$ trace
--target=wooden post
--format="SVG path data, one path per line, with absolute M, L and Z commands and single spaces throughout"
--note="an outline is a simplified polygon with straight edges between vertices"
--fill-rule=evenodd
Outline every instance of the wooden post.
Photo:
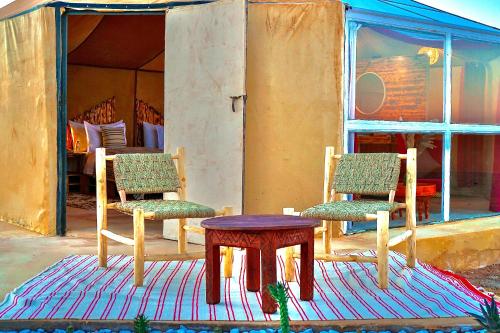
M 389 250 L 388 246 L 389 236 L 389 211 L 377 211 L 377 250 L 378 272 L 378 284 L 381 289 L 386 289 L 388 285 L 388 262 Z
M 406 229 L 412 231 L 412 235 L 407 239 L 406 244 L 407 265 L 410 267 L 415 267 L 416 261 L 416 214 L 415 216 L 416 203 L 417 170 L 417 151 L 414 147 L 407 150 L 406 169 L 407 167 L 406 184 Z
M 335 153 L 335 149 L 331 146 L 326 146 L 325 159 L 324 181 L 323 200 L 324 204 L 325 203 L 329 202 L 334 199 L 331 196 L 331 192 L 333 180 L 333 161 Z
M 231 247 L 226 247 L 224 251 L 224 277 L 227 278 L 231 278 L 232 276 L 233 253 L 233 248 Z M 233 211 L 232 207 L 224 207 L 223 210 L 224 212 L 224 216 L 229 216 L 233 215 Z
M 177 162 L 177 170 L 180 183 L 180 188 L 178 192 L 180 201 L 181 200 L 186 200 L 187 195 L 186 190 L 187 184 L 185 172 L 185 151 L 184 147 L 178 147 L 176 153 L 178 157 Z
M 134 282 L 135 286 L 143 286 L 144 272 L 145 247 L 144 244 L 144 211 L 141 209 L 134 209 L 133 214 L 134 236 Z
M 331 253 L 331 249 L 332 229 L 332 221 L 323 221 L 323 225 L 324 229 L 323 234 L 323 239 L 324 251 L 326 254 L 330 254 Z
M 295 274 L 294 253 L 294 246 L 291 246 L 286 248 L 285 253 L 285 281 L 290 282 L 295 281 Z M 283 215 L 294 215 L 295 211 L 294 208 L 283 208 Z
M 96 197 L 97 205 L 96 209 L 97 213 L 97 246 L 98 258 L 100 267 L 107 267 L 107 238 L 100 232 L 107 229 L 107 200 L 106 177 L 106 162 L 105 155 L 106 153 L 105 148 L 96 148 Z
M 180 187 L 178 191 L 179 200 L 186 200 L 187 193 L 186 188 L 185 163 L 185 152 L 184 147 L 178 147 L 176 153 L 178 157 L 177 162 L 177 170 L 180 183 Z M 178 219 L 178 253 L 182 254 L 186 253 L 187 245 L 187 233 L 184 227 L 187 223 L 187 219 Z

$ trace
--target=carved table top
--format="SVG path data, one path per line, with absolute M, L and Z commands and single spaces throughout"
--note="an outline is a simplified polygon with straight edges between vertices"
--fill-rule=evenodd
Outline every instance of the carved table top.
M 250 231 L 265 231 L 285 229 L 294 229 L 311 228 L 320 226 L 320 221 L 315 219 L 310 219 L 297 216 L 285 215 L 237 215 L 233 216 L 229 216 L 217 217 L 205 220 L 200 225 L 206 229 L 219 230 Z

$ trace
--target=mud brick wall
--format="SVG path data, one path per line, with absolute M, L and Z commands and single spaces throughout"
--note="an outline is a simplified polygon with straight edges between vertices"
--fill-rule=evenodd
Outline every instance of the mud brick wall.
M 373 72 L 379 75 L 383 79 L 386 89 L 386 97 L 383 106 L 378 112 L 369 115 L 363 114 L 356 110 L 356 119 L 396 120 L 415 121 L 426 120 L 428 71 L 429 71 L 428 58 L 423 56 L 407 57 L 398 56 L 394 57 L 390 57 L 367 60 L 358 60 L 357 65 L 357 77 L 366 72 Z

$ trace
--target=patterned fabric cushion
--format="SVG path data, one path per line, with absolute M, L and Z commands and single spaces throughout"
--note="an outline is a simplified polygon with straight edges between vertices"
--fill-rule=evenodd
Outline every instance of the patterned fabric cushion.
M 106 127 L 107 128 L 121 128 L 125 134 L 126 131 L 126 127 L 124 122 L 121 120 L 114 123 L 103 125 L 95 125 L 84 121 L 84 125 L 87 137 L 88 147 L 88 152 L 93 152 L 99 147 L 103 147 L 102 136 L 102 128 Z
M 399 203 L 390 203 L 387 201 L 363 200 L 356 200 L 354 201 L 337 201 L 321 204 L 307 209 L 302 212 L 301 216 L 330 221 L 343 221 L 347 220 L 354 221 L 362 221 L 366 220 L 365 215 L 368 214 L 375 214 L 379 211 L 385 211 L 394 212 L 398 207 Z
M 158 148 L 163 150 L 164 148 L 164 126 L 162 125 L 155 125 L 156 132 L 158 145 Z
M 127 193 L 135 194 L 146 193 L 153 193 L 176 192 L 180 186 L 180 182 L 177 174 L 177 170 L 170 154 L 149 153 L 147 154 L 117 154 L 113 162 L 113 167 L 116 185 L 118 190 L 123 190 Z
M 209 207 L 202 205 L 186 201 L 174 200 L 147 200 L 127 201 L 124 203 L 119 203 L 116 205 L 116 209 L 127 214 L 133 214 L 133 210 L 140 207 L 145 212 L 154 213 L 154 219 L 167 219 L 190 218 L 200 218 L 215 217 L 215 210 Z
M 346 154 L 341 157 L 336 167 L 333 184 L 333 188 L 337 193 L 356 194 L 388 194 L 392 190 L 396 190 L 400 171 L 400 159 L 395 153 L 359 153 L 355 154 Z
M 86 133 L 85 128 L 83 123 L 79 123 L 71 121 L 69 121 L 70 128 L 72 137 L 73 147 L 73 151 L 76 152 L 87 152 L 88 148 L 87 134 Z
M 147 122 L 143 122 L 142 124 L 143 128 L 143 137 L 144 147 L 151 148 L 158 148 L 157 137 L 157 135 L 155 125 L 151 124 Z
M 104 147 L 107 148 L 117 149 L 118 148 L 126 148 L 126 142 L 124 128 L 118 128 L 102 126 L 101 128 L 102 132 L 102 142 Z

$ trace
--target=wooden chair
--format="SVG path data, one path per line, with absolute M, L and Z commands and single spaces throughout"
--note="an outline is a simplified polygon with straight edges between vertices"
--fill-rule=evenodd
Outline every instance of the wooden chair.
M 163 153 L 154 154 L 122 154 L 106 156 L 105 148 L 97 148 L 96 153 L 97 230 L 99 267 L 107 267 L 107 240 L 111 239 L 134 247 L 134 280 L 136 286 L 142 286 L 144 275 L 144 261 L 184 260 L 204 257 L 204 252 L 186 254 L 187 240 L 187 231 L 204 234 L 204 228 L 186 225 L 186 218 L 206 218 L 223 215 L 232 215 L 232 207 L 225 207 L 219 211 L 199 204 L 186 201 L 186 180 L 184 170 L 184 148 L 178 148 L 175 155 Z M 146 255 L 144 241 L 144 219 L 157 220 L 163 220 L 178 219 L 178 254 L 168 255 Z M 132 239 L 119 235 L 108 230 L 107 221 L 107 209 L 114 209 L 126 214 L 133 215 L 134 238 Z M 114 176 L 121 202 L 107 204 L 106 183 L 106 161 L 113 161 Z M 225 248 L 222 252 L 224 256 L 224 277 L 232 277 L 232 248 Z M 127 194 L 150 194 L 153 193 L 164 193 L 164 199 L 127 201 Z M 178 200 L 166 200 L 166 193 L 177 193 Z
M 415 268 L 416 254 L 416 221 L 415 217 L 416 187 L 416 148 L 407 149 L 407 154 L 378 153 L 366 154 L 355 154 L 335 155 L 333 147 L 327 147 L 325 159 L 324 203 L 307 209 L 299 215 L 323 220 L 323 226 L 317 229 L 323 236 L 324 253 L 316 254 L 315 258 L 323 260 L 336 261 L 375 262 L 378 266 L 378 283 L 380 288 L 385 289 L 388 285 L 388 270 L 389 248 L 406 240 L 407 258 L 407 265 Z M 376 257 L 352 255 L 335 255 L 331 253 L 332 221 L 347 221 L 377 221 L 377 246 Z M 389 223 L 390 213 L 402 208 L 406 208 L 406 230 L 402 233 L 389 239 Z M 406 194 L 405 203 L 393 202 L 399 178 L 401 160 L 406 160 Z M 376 196 L 387 195 L 389 200 L 372 200 L 336 201 L 336 194 L 352 194 Z M 285 272 L 287 281 L 292 281 L 294 276 L 294 250 L 292 246 L 286 250 Z M 284 214 L 295 214 L 293 208 L 284 208 Z M 334 160 L 339 160 L 335 169 Z

